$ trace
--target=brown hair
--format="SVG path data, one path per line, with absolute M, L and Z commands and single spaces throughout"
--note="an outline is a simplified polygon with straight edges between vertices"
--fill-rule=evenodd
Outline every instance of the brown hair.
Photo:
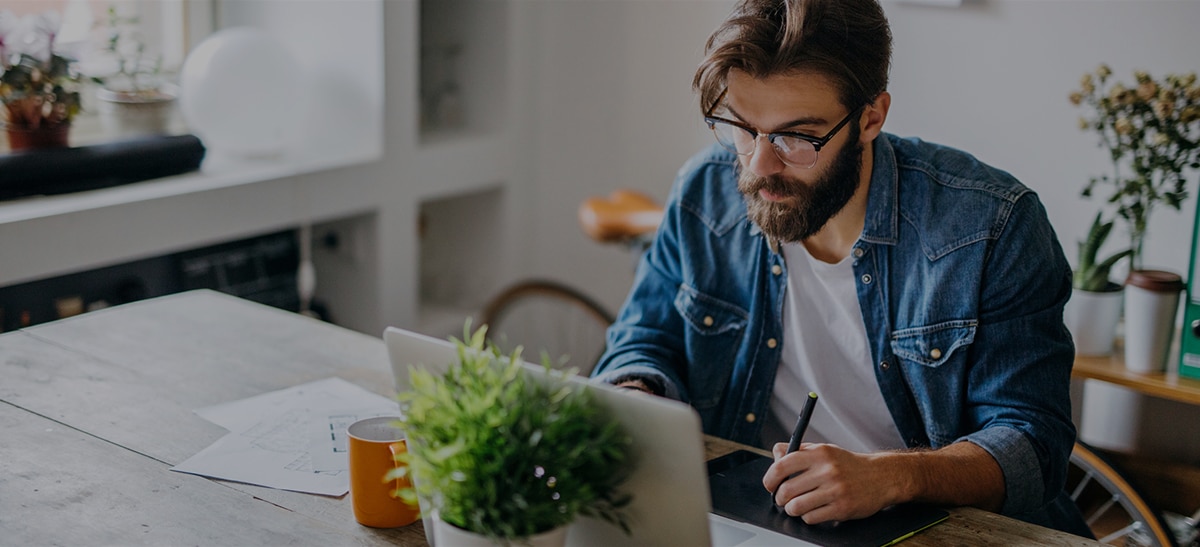
M 700 93 L 700 107 L 706 112 L 716 105 L 726 87 L 727 75 L 731 69 L 738 69 L 758 78 L 800 70 L 817 71 L 832 78 L 840 93 L 840 100 L 849 109 L 871 102 L 886 89 L 891 55 L 892 39 L 887 20 L 877 0 L 741 0 L 727 20 L 709 37 L 705 48 L 706 56 L 695 74 L 692 87 Z

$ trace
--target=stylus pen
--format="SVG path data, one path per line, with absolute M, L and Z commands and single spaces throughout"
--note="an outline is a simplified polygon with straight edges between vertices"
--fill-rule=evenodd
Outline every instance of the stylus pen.
M 788 454 L 797 451 L 810 421 L 818 396 L 815 392 L 809 392 L 808 397 L 802 410 L 799 415 L 790 439 L 787 451 Z

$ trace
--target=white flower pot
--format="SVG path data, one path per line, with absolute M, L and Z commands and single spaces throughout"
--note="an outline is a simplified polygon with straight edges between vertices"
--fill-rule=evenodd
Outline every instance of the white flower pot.
M 1074 289 L 1064 311 L 1064 321 L 1074 340 L 1077 354 L 1099 356 L 1112 354 L 1116 330 L 1121 314 L 1124 290 L 1114 283 L 1116 290 L 1101 292 L 1087 291 Z
M 440 519 L 435 511 L 432 516 L 433 526 L 433 547 L 493 547 L 497 544 L 485 536 L 459 528 Z M 566 542 L 567 533 L 569 526 L 563 526 L 528 538 L 510 541 L 511 545 L 518 545 L 534 547 L 563 547 Z
M 100 114 L 100 120 L 106 134 L 113 138 L 129 138 L 152 135 L 159 135 L 168 133 L 178 94 L 178 87 L 167 84 L 153 92 L 137 94 L 101 89 L 97 91 L 97 109 Z

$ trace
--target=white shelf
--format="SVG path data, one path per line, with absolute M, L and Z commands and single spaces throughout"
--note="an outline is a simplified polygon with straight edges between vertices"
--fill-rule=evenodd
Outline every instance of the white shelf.
M 234 186 L 256 183 L 377 161 L 381 155 L 378 151 L 345 153 L 339 156 L 286 157 L 272 161 L 242 162 L 209 158 L 205 160 L 200 171 L 95 190 L 48 196 L 33 196 L 0 202 L 0 228 L 21 222 L 195 193 L 211 191 Z
M 301 176 L 376 161 L 379 153 L 331 155 L 253 163 L 219 163 L 206 160 L 199 172 L 76 193 L 26 198 L 0 202 L 0 248 L 17 252 L 22 259 L 0 261 L 0 286 L 103 266 L 290 227 L 344 211 L 368 209 L 375 204 L 370 179 L 341 183 L 354 197 L 351 203 L 334 203 L 305 197 L 321 192 L 322 181 Z

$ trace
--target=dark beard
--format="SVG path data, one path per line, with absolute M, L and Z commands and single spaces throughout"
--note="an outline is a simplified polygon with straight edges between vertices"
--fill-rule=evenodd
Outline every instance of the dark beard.
M 833 216 L 840 212 L 854 195 L 860 183 L 861 167 L 861 158 L 864 146 L 857 138 L 858 131 L 852 131 L 851 138 L 826 171 L 818 176 L 814 183 L 806 184 L 777 175 L 758 177 L 744 168 L 739 171 L 738 188 L 743 194 L 749 217 L 766 235 L 780 242 L 799 242 L 819 232 Z M 773 194 L 794 198 L 795 205 L 770 202 L 763 199 L 758 193 L 764 189 Z

